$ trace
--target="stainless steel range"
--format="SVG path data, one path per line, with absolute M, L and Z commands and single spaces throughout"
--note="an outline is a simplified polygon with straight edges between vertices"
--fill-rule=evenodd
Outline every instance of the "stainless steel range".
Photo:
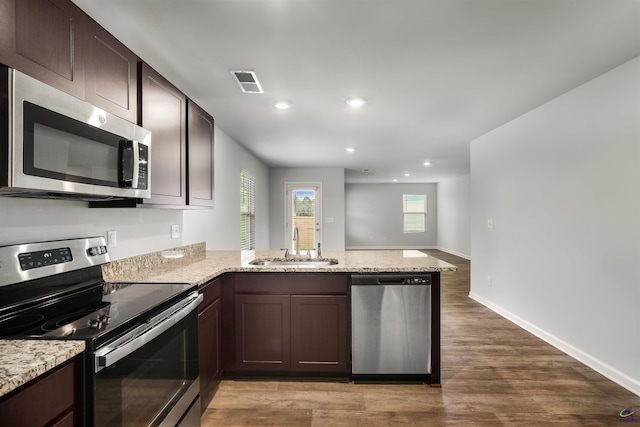
M 0 337 L 17 338 L 84 340 L 87 348 L 84 358 L 85 365 L 84 424 L 88 426 L 156 425 L 199 425 L 200 416 L 197 306 L 202 298 L 193 284 L 143 283 L 104 283 L 100 265 L 109 261 L 109 254 L 103 237 L 96 237 L 33 243 L 0 247 Z

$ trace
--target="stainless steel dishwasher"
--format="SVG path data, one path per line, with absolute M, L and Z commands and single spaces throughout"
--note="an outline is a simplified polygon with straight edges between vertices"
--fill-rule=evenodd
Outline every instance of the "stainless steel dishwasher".
M 427 273 L 418 274 L 355 274 L 351 276 L 352 334 L 352 374 L 354 379 L 417 379 L 426 377 L 431 371 L 431 276 Z

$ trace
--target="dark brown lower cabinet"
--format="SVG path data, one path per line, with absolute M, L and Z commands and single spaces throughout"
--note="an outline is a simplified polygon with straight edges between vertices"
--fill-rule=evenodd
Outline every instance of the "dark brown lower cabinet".
M 65 427 L 82 426 L 82 356 L 78 356 L 73 359 L 59 366 L 17 389 L 0 399 L 0 424 L 13 427 L 48 426 Z
M 349 372 L 349 352 L 348 343 L 349 339 L 347 325 L 348 321 L 347 302 L 347 296 L 319 295 L 292 295 L 291 300 L 291 370 L 298 372 L 325 372 L 332 373 Z
M 199 323 L 199 348 L 201 409 L 204 411 L 218 387 L 222 373 L 221 344 L 221 280 L 217 279 L 202 286 L 200 290 L 204 297 L 204 301 L 200 304 L 198 317 Z
M 284 372 L 289 370 L 291 365 L 290 350 L 291 321 L 290 316 L 291 308 L 290 295 L 236 295 L 235 303 L 236 323 L 236 367 L 246 371 L 275 372 Z
M 350 372 L 349 348 L 348 277 L 340 275 L 275 274 L 235 274 L 233 333 L 235 353 L 232 366 L 227 370 L 232 374 L 262 374 L 347 376 Z

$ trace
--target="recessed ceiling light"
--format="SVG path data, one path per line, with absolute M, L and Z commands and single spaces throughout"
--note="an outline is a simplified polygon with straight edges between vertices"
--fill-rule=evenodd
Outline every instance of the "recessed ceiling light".
M 350 153 L 352 153 L 356 151 L 356 149 L 352 147 L 348 147 L 350 148 L 346 148 L 346 151 Z
M 425 166 L 430 166 L 431 164 L 431 162 L 427 161 L 422 164 Z
M 395 178 L 394 177 L 393 182 L 397 182 L 398 180 L 399 179 Z
M 273 104 L 278 109 L 285 110 L 290 108 L 290 104 L 287 102 L 283 101 L 279 101 Z
M 359 98 L 351 98 L 353 99 L 349 99 L 346 101 L 349 106 L 353 108 L 359 108 L 363 106 L 365 102 L 363 99 Z
M 405 178 L 406 177 L 409 177 L 410 175 L 410 173 L 404 173 Z

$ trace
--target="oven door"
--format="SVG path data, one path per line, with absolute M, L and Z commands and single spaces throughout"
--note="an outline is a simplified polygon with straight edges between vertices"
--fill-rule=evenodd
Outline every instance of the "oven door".
M 98 427 L 107 426 L 144 426 L 179 425 L 183 419 L 190 419 L 186 414 L 200 411 L 199 400 L 198 322 L 196 309 L 203 297 L 194 292 L 186 299 L 147 321 L 111 343 L 96 350 L 93 356 L 93 408 L 87 408 L 90 424 Z

